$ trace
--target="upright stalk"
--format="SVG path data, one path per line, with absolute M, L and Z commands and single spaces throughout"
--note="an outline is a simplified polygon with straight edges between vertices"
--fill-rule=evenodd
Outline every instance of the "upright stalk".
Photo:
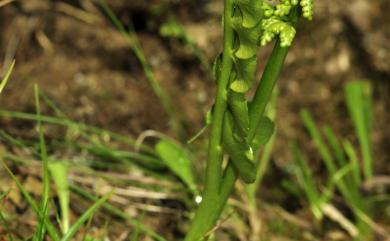
M 212 120 L 211 132 L 209 141 L 208 152 L 208 165 L 206 170 L 205 191 L 205 196 L 214 196 L 218 194 L 222 173 L 222 166 L 221 168 L 223 152 L 221 144 L 223 119 L 227 104 L 227 91 L 232 65 L 231 50 L 233 46 L 233 31 L 230 24 L 233 7 L 232 6 L 232 0 L 225 0 L 224 15 L 224 44 L 221 75 L 218 81 L 217 79 L 217 90 Z
M 263 75 L 259 84 L 256 90 L 255 95 L 250 105 L 250 112 L 249 112 L 251 123 L 255 120 L 259 120 L 264 114 L 265 108 L 271 96 L 273 88 L 278 78 L 283 66 L 284 61 L 289 49 L 288 47 L 281 47 L 278 40 L 277 41 L 270 57 L 264 71 Z M 220 191 L 220 197 L 219 201 L 220 207 L 216 209 L 216 213 L 215 215 L 219 216 L 222 211 L 231 192 L 237 179 L 237 175 L 231 162 L 230 161 L 225 171 Z M 256 124 L 253 129 L 251 127 L 249 134 L 251 142 L 253 139 L 254 133 L 257 128 Z
M 259 124 L 281 70 L 290 46 L 295 34 L 294 26 L 301 12 L 298 6 L 298 1 L 284 2 L 280 9 L 287 7 L 288 11 L 277 12 L 272 6 L 259 4 L 256 0 L 224 0 L 224 46 L 222 64 L 216 68 L 220 76 L 217 81 L 217 91 L 212 120 L 212 124 L 209 144 L 204 195 L 203 200 L 196 213 L 186 237 L 184 241 L 197 241 L 207 239 L 208 233 L 213 228 L 225 205 L 238 177 L 249 184 L 254 181 L 247 177 L 252 174 L 251 163 L 252 159 L 252 145 L 255 154 L 259 146 L 253 146 Z M 262 34 L 257 29 L 261 25 L 263 37 L 261 43 L 265 44 L 280 33 L 280 40 L 276 41 L 273 51 L 268 61 L 252 102 L 247 106 L 245 94 L 249 89 L 252 81 L 251 72 L 254 80 L 256 64 L 255 60 L 257 45 L 255 34 Z M 301 0 L 302 11 L 309 19 L 312 8 L 311 0 Z M 225 151 L 231 157 L 225 170 L 222 169 L 222 158 Z M 263 11 L 266 7 L 271 8 L 274 13 L 267 11 L 268 17 L 263 17 Z M 239 11 L 235 11 L 236 6 Z
M 192 222 L 191 227 L 185 239 L 187 241 L 191 241 L 200 240 L 212 227 L 215 223 L 219 215 L 212 214 L 213 210 L 219 208 L 219 193 L 222 176 L 222 166 L 223 152 L 221 143 L 222 135 L 222 130 L 224 114 L 227 106 L 227 91 L 232 65 L 231 50 L 233 46 L 233 30 L 230 23 L 233 9 L 233 0 L 224 0 L 224 45 L 222 61 L 221 74 L 217 84 L 216 97 L 213 114 L 213 118 L 212 123 L 208 149 L 208 156 L 205 185 L 203 200 L 198 209 Z

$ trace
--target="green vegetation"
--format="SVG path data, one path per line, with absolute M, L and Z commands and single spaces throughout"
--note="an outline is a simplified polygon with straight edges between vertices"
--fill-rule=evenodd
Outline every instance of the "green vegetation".
M 281 70 L 290 45 L 295 35 L 295 26 L 302 10 L 307 19 L 311 19 L 312 1 L 300 1 L 303 9 L 299 7 L 298 1 L 283 1 L 274 7 L 263 1 L 239 0 L 224 0 L 224 44 L 223 53 L 217 57 L 213 68 L 217 86 L 215 102 L 212 112 L 212 116 L 205 184 L 203 195 L 203 200 L 196 213 L 190 229 L 185 240 L 192 241 L 203 239 L 213 227 L 219 217 L 234 186 L 235 181 L 239 178 L 247 183 L 255 182 L 257 174 L 256 166 L 254 161 L 260 146 L 253 144 L 266 143 L 272 134 L 271 121 L 264 116 L 264 110 L 271 96 L 272 91 Z M 253 99 L 248 103 L 244 94 L 252 88 L 255 81 L 255 77 L 257 58 L 256 54 L 259 40 L 263 45 L 279 35 L 272 53 L 264 70 L 260 83 L 257 87 Z M 222 163 L 224 154 L 228 154 L 230 159 L 224 171 Z M 286 11 L 279 11 L 282 7 Z
M 319 128 L 308 109 L 301 110 L 300 116 L 325 170 L 326 177 L 317 176 L 312 162 L 297 142 L 291 142 L 290 149 L 294 163 L 287 168 L 294 177 L 294 181 L 285 181 L 286 188 L 295 195 L 298 202 L 304 200 L 315 221 L 314 225 L 287 221 L 292 218 L 278 206 L 277 218 L 269 218 L 265 224 L 258 214 L 267 211 L 267 204 L 259 205 L 257 196 L 263 194 L 261 185 L 269 168 L 276 139 L 277 125 L 276 105 L 280 94 L 276 84 L 297 31 L 299 19 L 311 20 L 313 16 L 313 0 L 224 0 L 223 21 L 223 51 L 216 57 L 212 67 L 204 53 L 189 36 L 171 11 L 158 29 L 161 39 L 177 39 L 190 49 L 204 71 L 209 71 L 214 78 L 216 87 L 214 103 L 205 118 L 205 126 L 189 140 L 185 123 L 173 101 L 156 76 L 145 54 L 132 22 L 122 23 L 105 0 L 96 0 L 96 5 L 126 40 L 130 49 L 138 61 L 151 88 L 161 102 L 161 106 L 169 117 L 170 127 L 176 137 L 149 130 L 138 136 L 122 135 L 108 130 L 73 120 L 65 114 L 47 94 L 34 85 L 35 113 L 0 110 L 0 117 L 32 124 L 37 138 L 24 139 L 0 129 L 0 140 L 19 151 L 0 149 L 0 163 L 16 186 L 35 216 L 32 235 L 21 238 L 13 236 L 7 211 L 0 206 L 0 231 L 7 232 L 7 240 L 59 241 L 78 240 L 103 241 L 89 233 L 92 220 L 102 213 L 109 221 L 105 220 L 104 229 L 109 230 L 112 218 L 129 228 L 124 237 L 128 240 L 153 240 L 164 241 L 178 239 L 187 241 L 218 240 L 216 230 L 225 222 L 233 222 L 231 233 L 225 232 L 232 238 L 240 228 L 244 234 L 236 239 L 256 241 L 269 239 L 260 229 L 264 225 L 266 230 L 297 240 L 320 240 L 313 237 L 329 220 L 355 240 L 372 240 L 376 237 L 386 236 L 386 230 L 375 224 L 375 205 L 389 199 L 388 195 L 374 196 L 362 193 L 363 185 L 375 177 L 373 149 L 371 138 L 373 123 L 371 87 L 365 80 L 347 83 L 344 90 L 346 107 L 355 129 L 356 139 L 339 138 L 330 125 Z M 163 204 L 173 200 L 182 206 L 179 221 L 187 221 L 177 225 L 177 234 L 165 237 L 149 223 L 144 222 L 147 211 L 154 210 L 173 212 Z M 19 167 L 39 168 L 40 195 L 33 195 L 26 187 L 16 171 Z M 257 82 L 258 51 L 273 47 Z M 89 207 L 77 216 L 72 215 L 72 205 L 79 207 L 79 200 L 87 200 Z M 0 94 L 5 87 L 15 66 L 14 60 L 0 83 Z M 7 191 L 0 193 L 0 204 L 5 201 L 12 190 L 11 186 Z M 128 203 L 135 206 L 136 214 L 127 212 Z M 48 132 L 53 129 L 63 134 L 49 137 Z M 128 196 L 140 199 L 139 203 L 126 200 Z M 209 133 L 208 140 L 200 138 L 203 133 Z M 236 191 L 237 199 L 229 200 Z M 134 190 L 122 189 L 134 186 Z M 204 158 L 206 167 L 201 166 Z
M 322 129 L 325 138 L 323 138 L 316 124 L 308 110 L 302 110 L 301 115 L 303 122 L 313 141 L 328 172 L 328 179 L 318 187 L 315 180 L 307 158 L 301 151 L 296 143 L 293 143 L 291 147 L 294 158 L 296 162 L 296 166 L 293 171 L 300 186 L 309 204 L 310 209 L 318 223 L 326 216 L 338 223 L 356 240 L 369 240 L 375 227 L 369 205 L 376 205 L 371 202 L 369 197 L 365 197 L 362 192 L 362 184 L 368 181 L 373 175 L 372 167 L 374 158 L 372 156 L 370 140 L 372 124 L 372 113 L 370 89 L 368 82 L 362 81 L 357 81 L 346 84 L 345 89 L 345 98 L 350 115 L 355 127 L 356 132 L 360 145 L 360 151 L 359 155 L 350 140 L 344 139 L 340 142 L 331 127 L 327 125 Z M 339 192 L 345 204 L 354 213 L 354 220 L 347 219 L 332 203 L 333 198 L 338 196 L 337 191 Z M 375 230 L 381 234 L 382 231 Z

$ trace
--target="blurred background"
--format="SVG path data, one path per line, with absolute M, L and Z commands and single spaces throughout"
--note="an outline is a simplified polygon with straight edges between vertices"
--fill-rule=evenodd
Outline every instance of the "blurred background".
M 201 183 L 207 146 L 205 134 L 189 145 L 184 143 L 204 126 L 205 117 L 213 102 L 215 85 L 210 69 L 215 57 L 222 49 L 221 15 L 223 8 L 223 0 L 107 0 L 113 15 L 103 6 L 92 0 L 14 0 L 0 9 L 0 77 L 4 76 L 12 60 L 17 59 L 10 81 L 0 96 L 0 128 L 2 132 L 0 150 L 22 160 L 8 162 L 14 172 L 33 194 L 41 182 L 38 165 L 30 167 L 23 160 L 37 160 L 32 153 L 37 147 L 36 123 L 30 118 L 13 118 L 11 113 L 35 113 L 34 84 L 37 83 L 42 94 L 42 114 L 99 127 L 103 131 L 87 135 L 75 126 L 44 125 L 49 154 L 53 159 L 70 160 L 74 167 L 78 162 L 115 179 L 70 171 L 73 183 L 86 186 L 90 192 L 99 193 L 99 186 L 121 185 L 138 190 L 139 194 L 117 194 L 115 202 L 124 210 L 170 240 L 180 240 L 184 233 L 194 205 L 187 193 L 177 186 L 177 179 L 159 179 L 165 175 L 175 176 L 164 168 L 127 169 L 125 181 L 120 178 L 121 166 L 105 166 L 95 163 L 96 159 L 114 162 L 122 158 L 116 150 L 132 151 L 133 147 L 113 141 L 106 133 L 110 131 L 153 146 L 161 136 L 180 142 L 189 152 L 194 165 L 196 184 Z M 389 103 L 390 82 L 390 0 L 321 1 L 316 0 L 314 20 L 300 22 L 295 39 L 279 81 L 275 111 L 277 131 L 270 159 L 257 200 L 262 204 L 252 221 L 238 214 L 223 223 L 217 240 L 256 240 L 251 233 L 260 232 L 269 240 L 351 240 L 347 232 L 334 221 L 326 221 L 318 227 L 314 224 L 305 201 L 283 188 L 282 180 L 290 178 L 287 169 L 294 161 L 288 143 L 296 139 L 307 158 L 314 176 L 322 181 L 327 175 L 322 160 L 299 115 L 300 110 L 304 108 L 310 111 L 318 126 L 329 124 L 339 138 L 347 138 L 356 148 L 360 145 L 345 101 L 344 86 L 349 82 L 363 80 L 369 82 L 372 99 L 372 149 L 374 176 L 380 178 L 374 189 L 363 190 L 364 195 L 379 194 L 388 196 L 390 172 L 390 127 Z M 31 232 L 34 223 L 31 212 L 15 189 L 4 204 L 10 219 L 8 225 L 17 238 Z M 112 218 L 105 217 L 94 222 L 88 230 L 89 235 L 97 240 L 108 237 L 112 240 L 126 240 L 132 229 L 126 229 L 126 225 Z M 377 240 L 385 240 L 389 227 L 390 206 L 387 199 L 373 211 L 372 217 L 378 226 Z M 71 215 L 73 219 L 83 211 L 88 202 L 71 193 Z M 4 192 L 14 185 L 0 168 L 0 191 Z M 259 51 L 259 79 L 271 46 Z M 260 231 L 254 230 L 253 222 L 262 223 Z M 335 206 L 344 211 L 342 202 L 337 199 Z M 139 240 L 153 240 L 148 235 L 142 234 Z M 231 205 L 236 208 L 234 201 L 246 203 L 236 197 Z M 0 225 L 0 236 L 6 232 Z M 349 211 L 345 211 L 345 216 L 350 217 Z M 24 145 L 16 145 L 17 139 Z M 147 185 L 162 185 L 157 188 Z

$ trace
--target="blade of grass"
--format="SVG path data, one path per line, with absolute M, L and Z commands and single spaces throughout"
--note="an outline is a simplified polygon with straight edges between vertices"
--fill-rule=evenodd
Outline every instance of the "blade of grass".
M 10 77 L 15 65 L 15 60 L 13 60 L 5 75 L 1 81 L 0 84 L 0 94 L 1 94 L 5 87 Z M 6 4 L 7 4 L 7 2 L 3 3 Z M 0 1 L 0 5 L 1 7 L 1 3 Z
M 102 158 L 104 163 L 98 163 L 101 165 L 109 168 L 113 170 L 115 166 L 112 162 L 108 162 L 107 160 L 116 161 L 120 162 L 125 168 L 130 167 L 134 167 L 141 170 L 146 174 L 155 177 L 159 179 L 169 179 L 169 177 L 163 173 L 166 167 L 162 162 L 153 156 L 145 155 L 141 153 L 122 151 L 112 149 L 99 145 L 100 146 L 92 145 L 80 145 L 80 148 L 87 151 L 92 154 Z M 98 164 L 96 160 L 93 164 Z M 122 169 L 124 167 L 119 167 Z
M 317 148 L 326 166 L 330 173 L 335 173 L 337 169 L 332 156 L 328 148 L 325 144 L 317 127 L 309 111 L 305 109 L 300 112 L 300 114 L 304 124 L 307 129 Z
M 120 161 L 127 160 L 135 161 L 137 165 L 142 165 L 144 170 L 149 171 L 148 169 L 154 169 L 159 170 L 165 167 L 160 160 L 152 156 L 141 153 L 120 151 L 112 148 L 109 148 L 102 144 L 96 142 L 96 138 L 92 138 L 90 134 L 82 131 L 81 134 L 84 137 L 94 145 L 80 145 L 76 144 L 76 146 L 83 150 L 87 150 L 95 155 L 102 156 L 105 158 L 113 158 Z M 41 91 L 41 95 L 44 100 L 49 106 L 53 110 L 54 110 L 57 116 L 64 119 L 70 120 L 65 113 L 61 111 L 53 101 L 45 94 Z M 74 144 L 73 142 L 69 144 Z
M 40 120 L 46 123 L 65 126 L 70 127 L 75 126 L 81 130 L 90 132 L 99 135 L 109 135 L 113 139 L 124 143 L 130 146 L 134 146 L 136 141 L 132 137 L 125 136 L 103 129 L 97 127 L 74 121 L 56 117 L 40 115 Z M 3 110 L 0 110 L 0 116 L 12 118 L 20 119 L 24 120 L 37 121 L 37 118 L 35 114 L 26 113 L 22 112 L 15 112 Z M 145 145 L 141 145 L 141 150 L 148 153 L 153 155 L 155 153 L 153 149 Z
M 5 192 L 2 192 L 0 196 L 0 201 L 1 203 L 3 199 L 9 194 L 11 190 L 10 189 Z M 1 205 L 0 207 L 1 209 Z
M 0 209 L 0 221 L 2 222 L 2 226 L 4 230 L 7 235 L 9 241 L 13 241 L 14 240 L 10 230 L 10 228 L 6 219 L 4 216 L 2 211 Z
M 70 120 L 70 118 L 59 108 L 57 106 L 54 102 L 54 101 L 49 98 L 44 92 L 40 92 L 40 96 L 44 101 L 55 113 L 58 117 Z
M 68 163 L 61 161 L 51 161 L 49 164 L 49 168 L 52 177 L 56 186 L 58 196 L 60 205 L 61 215 L 61 230 L 64 235 L 69 229 L 69 198 L 68 175 Z
M 3 130 L 0 130 L 0 136 L 3 138 L 13 146 L 16 147 L 27 150 L 30 152 L 33 152 L 34 155 L 38 155 L 38 151 L 37 153 L 35 150 L 28 148 L 25 142 L 25 141 L 20 140 L 14 137 Z
M 161 26 L 159 31 L 161 36 L 169 38 L 175 38 L 181 40 L 184 44 L 190 48 L 192 53 L 197 57 L 201 64 L 204 69 L 211 73 L 211 67 L 206 55 L 204 51 L 198 47 L 196 43 L 187 33 L 181 24 L 178 22 L 173 14 L 170 14 L 170 15 L 167 21 L 163 24 Z
M 14 240 L 12 234 L 11 236 L 10 228 L 6 219 L 3 214 L 2 210 L 1 210 L 3 206 L 1 204 L 0 207 L 0 221 L 4 224 L 2 225 L 3 227 L 6 234 L 7 232 L 7 236 L 9 240 L 9 241 L 13 241 Z M 10 189 L 5 192 L 3 192 L 0 196 L 0 204 L 6 196 L 10 193 L 11 189 Z
M 35 201 L 27 191 L 5 163 L 2 156 L 0 156 L 0 161 L 3 167 L 15 183 L 29 205 L 38 216 L 43 216 Z M 59 235 L 58 234 L 54 226 L 50 222 L 46 217 L 44 220 L 46 229 L 50 236 L 54 241 L 60 241 Z
M 86 224 L 85 227 L 82 232 L 83 232 L 82 236 L 83 236 L 82 240 L 85 241 L 83 240 L 94 241 L 99 241 L 100 239 L 93 237 L 89 236 L 88 233 L 91 227 L 92 222 L 93 220 L 93 216 L 90 216 L 88 219 Z M 106 230 L 107 226 L 107 221 L 105 221 L 105 223 L 102 229 L 102 230 Z
M 159 171 L 166 166 L 157 158 L 153 156 L 147 155 L 141 153 L 126 151 L 117 150 L 113 148 L 107 147 L 101 144 L 96 143 L 95 141 L 91 140 L 93 144 L 89 145 L 82 145 L 84 144 L 79 145 L 80 148 L 89 152 L 95 155 L 116 160 L 121 160 L 132 161 L 145 167 L 151 170 Z
M 342 167 L 348 164 L 346 158 L 344 151 L 337 138 L 333 130 L 330 126 L 326 125 L 323 129 L 323 130 L 325 137 L 330 145 L 335 156 L 337 161 L 338 166 Z M 345 181 L 348 186 L 354 185 L 353 182 L 353 178 L 349 172 L 345 177 Z
M 344 90 L 345 92 L 345 97 L 350 115 L 353 121 L 360 145 L 362 155 L 363 159 L 363 167 L 364 177 L 368 178 L 372 177 L 373 173 L 372 162 L 373 161 L 372 154 L 372 148 L 370 138 L 370 134 L 372 123 L 372 110 L 370 94 L 370 87 L 369 82 L 357 81 L 355 82 L 351 82 L 346 85 Z
M 340 145 L 338 140 L 333 130 L 330 126 L 326 125 L 323 129 L 323 131 L 324 135 L 331 147 L 333 152 L 335 155 L 339 166 L 343 166 L 348 163 L 347 162 L 345 157 L 344 152 L 341 146 Z
M 352 174 L 354 182 L 354 186 L 353 188 L 357 190 L 360 188 L 362 180 L 361 181 L 361 176 L 359 168 L 358 160 L 357 155 L 353 146 L 350 141 L 346 140 L 344 140 L 343 143 L 344 148 L 349 158 L 351 166 L 352 166 Z
M 139 223 L 135 226 L 133 231 L 131 235 L 130 241 L 138 241 L 140 239 L 141 229 L 140 223 L 142 222 L 137 222 Z M 142 220 L 143 218 L 143 214 L 145 213 L 142 213 L 142 214 L 140 219 Z
M 67 241 L 71 240 L 76 233 L 87 220 L 97 211 L 99 207 L 103 205 L 109 198 L 113 193 L 115 191 L 111 191 L 107 193 L 102 197 L 95 202 L 91 207 L 87 209 L 77 221 L 69 228 L 68 232 L 65 233 L 61 240 L 62 241 Z
M 40 116 L 41 116 L 40 104 L 39 97 L 39 89 L 37 84 L 35 84 L 34 87 L 35 98 L 36 112 L 38 128 L 39 139 L 40 155 L 41 160 L 43 164 L 42 166 L 43 168 L 42 172 L 43 178 L 43 189 L 42 196 L 41 205 L 40 209 L 44 211 L 40 215 L 40 223 L 37 238 L 38 241 L 43 240 L 45 235 L 45 229 L 44 220 L 47 218 L 48 214 L 50 198 L 50 187 L 49 178 L 48 159 L 46 145 L 42 125 Z
M 103 207 L 114 215 L 124 220 L 125 220 L 132 225 L 135 226 L 139 225 L 140 229 L 146 234 L 155 239 L 158 241 L 167 241 L 166 239 L 161 236 L 151 229 L 145 226 L 141 223 L 133 219 L 131 216 L 124 212 L 120 209 L 108 203 L 103 203 Z M 98 198 L 77 186 L 71 185 L 70 188 L 73 192 L 80 196 L 95 202 Z
M 294 160 L 297 162 L 299 168 L 296 172 L 297 178 L 300 184 L 303 188 L 305 192 L 307 198 L 309 202 L 310 207 L 314 215 L 317 220 L 321 220 L 323 216 L 321 209 L 321 206 L 319 202 L 320 199 L 318 191 L 314 181 L 314 179 L 306 158 L 300 150 L 296 142 L 292 142 L 290 148 L 292 152 Z
M 54 101 L 49 98 L 46 94 L 42 92 L 41 96 L 51 109 L 55 112 L 57 116 L 61 118 L 69 121 L 72 122 L 72 121 L 54 102 Z M 123 141 L 122 137 L 123 138 L 127 138 L 128 137 L 121 136 L 115 133 L 109 132 L 108 131 L 103 129 L 99 129 L 95 127 L 86 125 L 87 128 L 79 128 L 82 130 L 84 129 L 88 130 L 88 127 L 95 129 L 92 132 L 95 134 L 99 134 L 99 131 L 101 135 L 106 134 L 111 138 L 114 139 Z M 87 139 L 92 142 L 96 142 L 91 140 L 93 140 L 93 139 L 86 131 L 82 131 L 82 135 Z M 130 142 L 134 142 L 134 139 L 130 138 L 128 138 Z M 141 150 L 145 151 L 142 149 L 147 146 L 145 146 L 141 145 Z M 75 126 L 79 126 L 76 123 Z M 132 145 L 134 144 L 128 143 L 126 143 Z
M 337 223 L 351 235 L 354 239 L 358 238 L 360 233 L 359 232 L 358 228 L 348 219 L 340 212 L 337 208 L 330 204 L 327 204 L 322 207 L 323 212 L 331 219 L 335 222 Z
M 41 207 L 42 212 L 40 213 L 43 214 L 39 216 L 38 227 L 35 234 L 33 238 L 33 241 L 44 241 L 45 239 L 45 231 L 46 233 L 45 224 L 45 220 L 47 219 L 48 207 L 49 207 L 48 203 L 44 203 L 44 205 L 45 206 Z
M 327 187 L 323 189 L 322 192 L 320 199 L 321 206 L 329 203 L 333 195 L 335 186 L 336 186 L 339 181 L 340 180 L 350 173 L 352 169 L 352 165 L 350 164 L 346 164 L 346 165 L 339 169 L 338 170 L 335 174 L 330 177 L 329 176 L 328 182 L 326 186 Z
M 173 129 L 177 135 L 180 139 L 184 139 L 185 135 L 185 130 L 182 123 L 180 116 L 173 104 L 173 102 L 169 96 L 163 88 L 162 88 L 154 74 L 152 69 L 145 56 L 134 29 L 131 21 L 129 25 L 129 30 L 126 29 L 110 7 L 105 0 L 98 0 L 99 5 L 101 6 L 105 13 L 109 18 L 122 35 L 126 38 L 130 47 L 141 64 L 145 74 L 153 90 L 156 95 L 160 100 L 165 110 L 170 117 L 171 121 L 171 125 Z

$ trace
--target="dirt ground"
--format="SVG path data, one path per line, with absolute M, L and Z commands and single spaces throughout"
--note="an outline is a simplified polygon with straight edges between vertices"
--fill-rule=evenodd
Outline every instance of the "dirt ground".
M 17 62 L 13 76 L 0 98 L 1 109 L 34 113 L 33 84 L 38 83 L 40 87 L 70 118 L 124 134 L 138 136 L 144 131 L 150 129 L 173 135 L 168 124 L 169 116 L 165 113 L 159 100 L 152 91 L 139 62 L 129 47 L 127 41 L 110 23 L 97 7 L 88 0 L 57 1 L 53 0 L 18 0 L 0 9 L 0 66 L 7 66 L 11 59 L 15 58 Z M 277 106 L 277 135 L 271 170 L 265 180 L 269 188 L 281 185 L 273 178 L 292 158 L 287 147 L 290 140 L 298 139 L 304 149 L 309 155 L 311 163 L 318 164 L 316 172 L 321 175 L 320 161 L 298 115 L 300 109 L 309 108 L 319 125 L 329 123 L 340 137 L 346 137 L 357 143 L 343 99 L 343 86 L 346 82 L 364 79 L 369 80 L 373 87 L 375 117 L 373 138 L 375 162 L 375 174 L 380 175 L 389 175 L 390 119 L 388 112 L 390 104 L 390 0 L 323 1 L 316 0 L 315 16 L 312 22 L 301 21 L 295 42 L 287 58 L 278 86 L 280 93 Z M 162 37 L 159 33 L 160 26 L 172 12 L 211 62 L 221 49 L 222 33 L 220 25 L 221 21 L 222 0 L 188 0 L 138 0 L 126 1 L 112 0 L 108 2 L 124 23 L 133 22 L 143 50 L 159 82 L 170 95 L 185 121 L 188 133 L 194 133 L 203 126 L 206 111 L 210 108 L 215 87 L 210 73 L 202 67 L 200 62 L 182 42 Z M 31 124 L 1 117 L 0 126 L 12 134 L 25 138 L 32 138 L 36 136 Z M 285 198 L 280 199 L 271 193 L 262 197 L 271 202 L 286 202 Z M 165 232 L 174 227 L 167 221 L 154 224 Z M 266 48 L 260 55 L 260 60 L 265 59 L 270 50 Z M 43 106 L 45 114 L 53 114 L 49 108 Z

